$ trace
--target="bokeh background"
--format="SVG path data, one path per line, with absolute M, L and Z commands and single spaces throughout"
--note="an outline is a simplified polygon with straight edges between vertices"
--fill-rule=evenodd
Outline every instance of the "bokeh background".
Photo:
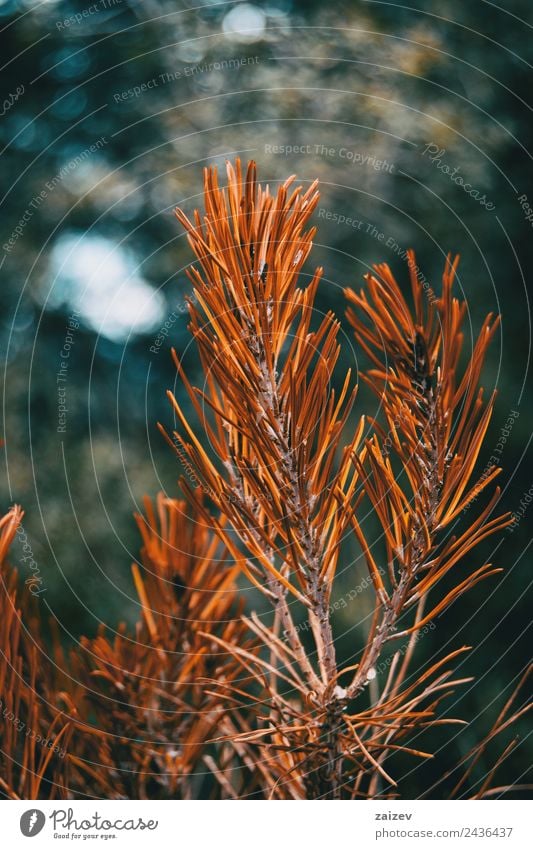
M 59 623 L 66 643 L 95 632 L 99 622 L 135 621 L 138 615 L 129 569 L 139 546 L 132 516 L 145 493 L 177 494 L 180 466 L 156 430 L 156 421 L 173 424 L 164 391 L 175 382 L 169 347 L 184 353 L 192 379 L 197 365 L 189 340 L 184 298 L 192 292 L 185 271 L 192 258 L 172 210 L 178 204 L 190 212 L 200 201 L 202 168 L 237 156 L 256 159 L 261 177 L 273 186 L 293 172 L 306 185 L 318 176 L 321 190 L 313 264 L 325 266 L 318 307 L 344 314 L 343 287 L 358 284 L 373 262 L 387 261 L 407 283 L 403 251 L 414 246 L 420 269 L 437 292 L 447 251 L 461 253 L 459 286 L 470 307 L 465 349 L 469 350 L 485 312 L 501 311 L 503 324 L 486 369 L 486 387 L 500 393 L 480 472 L 505 431 L 501 454 L 504 509 L 524 514 L 514 529 L 479 553 L 505 569 L 500 577 L 479 587 L 438 621 L 420 644 L 420 658 L 466 644 L 474 647 L 459 672 L 476 677 L 446 709 L 486 729 L 529 658 L 530 513 L 524 500 L 532 485 L 529 446 L 532 412 L 526 389 L 531 333 L 528 289 L 533 261 L 533 194 L 531 179 L 531 0 L 511 0 L 501 7 L 487 0 L 427 0 L 419 10 L 396 2 L 284 0 L 186 4 L 169 0 L 101 0 L 77 3 L 0 0 L 1 286 L 0 351 L 3 367 L 2 513 L 15 501 L 25 508 L 24 528 L 42 577 L 41 605 Z M 364 592 L 336 615 L 336 630 L 346 659 L 358 651 L 369 600 Z M 442 732 L 439 758 L 451 763 L 476 740 L 473 730 Z M 361 575 L 356 544 L 348 543 L 338 585 L 339 597 L 357 585 Z M 520 727 L 521 743 L 504 771 L 507 780 L 522 780 L 529 761 L 525 726 Z M 432 784 L 434 766 L 426 765 L 406 777 L 407 792 L 417 796 Z M 343 317 L 344 367 L 362 365 Z M 357 413 L 374 411 L 375 401 L 361 391 Z M 24 577 L 21 549 L 12 558 Z M 471 186 L 470 195 L 457 182 L 458 174 Z

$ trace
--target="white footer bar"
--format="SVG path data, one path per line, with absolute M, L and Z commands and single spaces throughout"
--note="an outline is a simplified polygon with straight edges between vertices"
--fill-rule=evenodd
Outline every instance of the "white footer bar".
M 530 815 L 532 803 L 521 801 L 364 801 L 310 801 L 306 802 L 222 801 L 165 802 L 161 801 L 84 801 L 65 802 L 32 802 L 4 801 L 0 810 L 0 845 L 6 849 L 22 846 L 37 849 L 73 844 L 99 846 L 192 849 L 334 849 L 396 849 L 483 848 L 530 849 L 533 845 L 533 828 Z

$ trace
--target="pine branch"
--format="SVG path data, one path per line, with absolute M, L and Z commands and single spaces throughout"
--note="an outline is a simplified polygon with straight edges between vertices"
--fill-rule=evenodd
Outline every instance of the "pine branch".
M 287 754 L 286 775 L 275 780 L 271 792 L 281 794 L 284 781 L 297 794 L 335 797 L 362 792 L 362 777 L 386 779 L 383 764 L 389 752 L 405 747 L 406 732 L 421 723 L 439 724 L 434 712 L 454 684 L 450 670 L 440 671 L 457 653 L 436 662 L 413 685 L 405 686 L 408 662 L 414 653 L 414 635 L 471 587 L 498 571 L 485 563 L 423 609 L 445 575 L 481 540 L 507 526 L 508 516 L 490 518 L 499 492 L 460 538 L 445 535 L 462 508 L 492 482 L 498 469 L 472 485 L 471 481 L 495 399 L 484 405 L 477 387 L 486 350 L 499 322 L 488 316 L 465 373 L 460 376 L 461 327 L 467 307 L 450 296 L 456 265 L 449 261 L 443 277 L 443 292 L 439 301 L 425 301 L 412 253 L 409 258 L 414 309 L 410 310 L 387 266 L 380 266 L 367 278 L 368 294 L 346 293 L 353 306 L 348 313 L 359 343 L 374 364 L 365 377 L 379 395 L 390 436 L 374 421 L 374 435 L 361 444 L 363 419 L 338 459 L 336 449 L 356 397 L 347 372 L 338 399 L 329 383 L 339 357 L 338 324 L 329 313 L 313 332 L 311 326 L 320 269 L 305 290 L 298 285 L 298 275 L 309 253 L 313 232 L 304 229 L 317 202 L 316 184 L 289 192 L 294 178 L 287 180 L 274 197 L 257 183 L 254 162 L 243 179 L 239 162 L 227 166 L 228 187 L 220 190 L 216 170 L 205 171 L 205 214 L 195 213 L 193 222 L 177 211 L 201 268 L 190 271 L 195 297 L 190 302 L 191 329 L 207 381 L 203 390 L 192 387 L 176 354 L 175 363 L 214 452 L 208 455 L 174 396 L 169 395 L 180 426 L 168 440 L 189 465 L 216 508 L 212 525 L 248 578 L 271 601 L 275 614 L 272 628 L 247 623 L 269 652 L 270 661 L 223 642 L 263 689 L 270 709 L 261 728 L 241 731 L 241 744 L 281 747 Z M 354 669 L 338 667 L 329 610 L 341 540 L 352 530 L 361 547 L 375 592 L 375 612 L 362 657 Z M 409 655 L 370 710 L 349 711 L 376 674 L 376 665 L 388 642 L 403 636 L 411 639 Z M 383 529 L 387 570 L 381 569 L 357 517 L 363 495 L 368 499 Z M 317 654 L 316 672 L 297 632 L 287 598 L 300 602 L 306 611 Z M 278 682 L 288 682 L 301 699 L 299 711 L 283 696 Z M 191 501 L 199 506 L 200 495 L 185 478 L 181 486 Z M 291 657 L 279 649 L 279 627 L 287 637 Z
M 498 571 L 486 564 L 455 585 L 423 618 L 401 631 L 397 630 L 399 618 L 426 597 L 465 555 L 489 535 L 502 530 L 509 522 L 508 514 L 490 519 L 499 497 L 498 489 L 483 513 L 459 539 L 442 535 L 470 500 L 489 485 L 500 470 L 495 469 L 478 481 L 472 478 L 494 405 L 494 395 L 483 408 L 482 391 L 477 389 L 486 352 L 500 321 L 488 315 L 462 379 L 458 376 L 463 339 L 462 326 L 467 306 L 451 296 L 458 259 L 446 262 L 441 299 L 428 301 L 418 276 L 414 254 L 409 252 L 408 258 L 414 307 L 411 311 L 387 265 L 375 266 L 375 274 L 367 277 L 368 294 L 345 290 L 351 306 L 347 313 L 358 340 L 375 366 L 364 377 L 380 400 L 388 429 L 388 437 L 380 425 L 355 459 L 367 493 L 383 529 L 391 588 L 380 595 L 380 613 L 348 693 L 354 697 L 365 685 L 387 641 L 417 632 L 471 587 Z M 362 530 L 354 518 L 354 530 L 361 540 Z
M 447 259 L 440 298 L 426 296 L 412 252 L 408 256 L 412 298 L 406 299 L 387 265 L 377 265 L 359 294 L 348 289 L 348 318 L 372 366 L 361 377 L 378 396 L 382 415 L 363 440 L 365 421 L 351 422 L 356 392 L 348 369 L 334 390 L 339 363 L 338 322 L 331 312 L 319 318 L 314 304 L 322 270 L 301 286 L 315 231 L 308 224 L 319 199 L 316 182 L 304 190 L 290 178 L 273 194 L 258 183 L 254 162 L 243 175 L 239 161 L 227 167 L 227 188 L 220 189 L 216 169 L 205 170 L 205 214 L 177 212 L 199 265 L 189 271 L 195 293 L 189 304 L 190 326 L 205 379 L 203 388 L 192 387 L 176 352 L 173 359 L 203 432 L 200 436 L 174 395 L 168 393 L 178 423 L 172 436 L 161 429 L 191 476 L 180 481 L 187 502 L 159 497 L 137 519 L 143 542 L 140 561 L 132 567 L 140 614 L 134 634 L 122 623 L 113 635 L 105 628 L 66 657 L 56 631 L 50 649 L 40 637 L 39 612 L 18 593 L 16 573 L 4 561 L 23 514 L 17 507 L 0 520 L 0 696 L 14 717 L 66 748 L 63 760 L 37 747 L 37 735 L 20 736 L 16 724 L 8 721 L 0 730 L 4 758 L 0 788 L 10 798 L 101 796 L 108 798 L 191 798 L 203 792 L 205 767 L 209 769 L 208 793 L 222 798 L 394 798 L 402 791 L 394 759 L 399 752 L 418 760 L 433 757 L 417 741 L 422 731 L 465 721 L 442 713 L 442 702 L 471 678 L 456 678 L 453 667 L 468 649 L 465 645 L 414 670 L 418 639 L 437 617 L 478 583 L 501 571 L 488 563 L 457 569 L 479 544 L 511 523 L 509 515 L 498 515 L 498 488 L 480 511 L 469 510 L 467 528 L 459 525 L 460 514 L 491 486 L 501 469 L 476 470 L 496 397 L 485 401 L 479 384 L 488 346 L 498 329 L 498 318 L 487 316 L 469 359 L 462 354 L 466 304 L 451 295 L 458 260 Z M 353 535 L 362 552 L 373 592 L 374 614 L 357 662 L 344 665 L 337 657 L 331 615 L 337 565 L 344 540 Z M 454 795 L 486 798 L 513 788 L 497 777 L 516 746 L 516 740 L 506 741 L 489 771 L 474 778 L 490 744 L 514 727 L 530 707 L 517 705 L 525 674 L 484 739 L 430 790 L 455 775 Z M 245 609 L 236 584 L 242 572 L 271 604 L 271 620 Z M 370 540 L 364 518 L 369 507 L 381 530 L 383 543 Z

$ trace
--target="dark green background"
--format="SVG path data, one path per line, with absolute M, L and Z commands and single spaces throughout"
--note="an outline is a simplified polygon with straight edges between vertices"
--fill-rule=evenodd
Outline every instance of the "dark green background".
M 192 258 L 172 210 L 178 203 L 190 212 L 199 201 L 203 166 L 240 154 L 257 160 L 261 178 L 274 185 L 294 171 L 305 185 L 319 176 L 322 194 L 313 263 L 325 266 L 318 307 L 344 314 L 343 286 L 357 284 L 373 262 L 388 261 L 405 281 L 407 269 L 386 241 L 416 249 L 420 268 L 437 291 L 446 252 L 461 252 L 459 284 L 470 308 L 464 347 L 469 350 L 485 312 L 501 310 L 504 322 L 486 367 L 485 383 L 500 392 L 480 474 L 512 409 L 520 412 L 502 453 L 503 508 L 514 511 L 532 484 L 528 452 L 532 408 L 524 390 L 530 349 L 529 283 L 533 233 L 517 198 L 525 193 L 531 204 L 531 13 L 529 0 L 507 2 L 503 11 L 490 2 L 424 2 L 420 11 L 403 4 L 372 2 L 256 2 L 254 41 L 225 31 L 243 4 L 205 2 L 190 12 L 177 2 L 122 2 L 88 13 L 78 24 L 70 18 L 92 4 L 11 2 L 0 3 L 3 116 L 0 120 L 2 184 L 2 246 L 28 208 L 34 210 L 12 250 L 2 250 L 0 350 L 4 361 L 2 511 L 15 501 L 26 509 L 24 525 L 43 578 L 42 610 L 59 618 L 67 640 L 94 633 L 98 622 L 134 621 L 138 614 L 129 572 L 138 539 L 131 515 L 144 493 L 177 492 L 178 464 L 156 430 L 156 421 L 172 422 L 164 392 L 176 380 L 168 352 L 172 343 L 182 353 L 189 342 L 185 316 L 179 313 L 167 342 L 154 354 L 150 349 L 161 325 L 191 291 L 184 270 Z M 485 556 L 506 570 L 501 577 L 480 586 L 443 616 L 420 646 L 420 657 L 466 644 L 474 647 L 459 673 L 478 676 L 449 711 L 488 726 L 498 698 L 504 698 L 528 658 L 529 511 L 516 529 L 473 554 L 472 568 Z M 106 243 L 124 258 L 112 274 L 105 265 L 96 273 L 101 285 L 117 288 L 117 303 L 127 307 L 131 281 L 119 279 L 125 268 L 164 298 L 160 320 L 148 331 L 110 339 L 82 316 L 69 357 L 67 433 L 57 434 L 57 370 L 71 307 L 68 291 L 74 271 Z M 343 657 L 358 651 L 370 599 L 364 594 L 335 618 Z M 429 143 L 445 151 L 441 159 L 496 206 L 489 212 L 422 153 Z M 337 595 L 352 589 L 362 575 L 355 544 L 348 543 Z M 441 730 L 442 758 L 448 764 L 476 738 L 471 727 L 458 740 Z M 420 794 L 438 771 L 432 764 L 406 778 L 406 793 Z M 343 148 L 393 164 L 388 171 L 350 162 L 338 152 Z M 518 779 L 530 760 L 521 745 L 501 781 Z M 164 74 L 172 79 L 130 98 L 118 95 Z M 268 153 L 271 145 L 310 145 L 310 152 L 287 155 Z M 351 335 L 343 318 L 344 366 L 355 363 Z M 326 211 L 364 221 L 359 230 L 325 217 Z M 374 412 L 375 402 L 362 391 L 356 412 Z M 240 68 L 202 68 L 229 59 L 248 60 Z M 63 251 L 84 234 L 84 253 Z M 45 186 L 67 166 L 69 173 L 47 190 Z M 43 189 L 47 194 L 37 209 L 30 205 Z M 315 152 L 315 145 L 336 149 L 333 155 Z M 22 85 L 25 89 L 13 105 L 8 98 Z M 197 364 L 192 352 L 187 361 L 193 378 Z M 382 241 L 368 233 L 373 225 L 384 235 Z M 99 150 L 83 154 L 103 136 Z M 57 280 L 58 258 L 66 267 Z M 69 166 L 82 153 L 83 164 Z

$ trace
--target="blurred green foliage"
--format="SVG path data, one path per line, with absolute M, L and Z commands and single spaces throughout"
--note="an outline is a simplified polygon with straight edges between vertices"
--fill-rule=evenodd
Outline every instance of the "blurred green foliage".
M 527 459 L 532 411 L 524 390 L 530 350 L 530 314 L 527 290 L 533 240 L 525 203 L 531 203 L 530 0 L 514 0 L 501 9 L 491 2 L 429 1 L 420 9 L 389 2 L 204 2 L 191 11 L 171 0 L 101 0 L 96 3 L 0 1 L 2 80 L 2 266 L 0 347 L 4 361 L 2 510 L 15 500 L 26 508 L 24 524 L 47 588 L 41 600 L 71 641 L 98 625 L 138 616 L 129 570 L 139 545 L 131 515 L 145 492 L 175 494 L 181 469 L 156 430 L 156 421 L 172 422 L 164 391 L 176 381 L 168 350 L 175 345 L 194 377 L 197 364 L 189 343 L 183 297 L 192 291 L 184 272 L 192 257 L 172 211 L 177 204 L 190 211 L 200 203 L 203 167 L 236 156 L 256 158 L 261 178 L 273 185 L 294 171 L 305 184 L 319 176 L 322 194 L 313 264 L 325 266 L 319 306 L 344 315 L 343 286 L 357 284 L 373 262 L 387 261 L 407 283 L 402 251 L 414 246 L 420 268 L 436 292 L 447 251 L 462 253 L 459 284 L 469 306 L 468 350 L 486 311 L 502 311 L 502 331 L 485 370 L 487 391 L 497 388 L 499 397 L 485 452 L 487 460 L 512 409 L 520 412 L 501 452 L 504 509 L 515 511 L 532 483 Z M 526 595 L 530 515 L 526 514 L 514 532 L 486 549 L 485 555 L 506 569 L 499 581 L 478 588 L 439 621 L 420 647 L 421 655 L 468 643 L 475 647 L 460 672 L 479 676 L 477 687 L 467 686 L 454 712 L 488 723 L 492 701 L 506 690 L 529 654 Z M 338 613 L 336 624 L 345 657 L 353 657 L 369 600 L 364 593 Z M 362 576 L 355 543 L 347 542 L 338 595 L 350 590 Z M 363 365 L 344 323 L 344 365 Z M 431 783 L 431 765 L 412 778 L 412 793 Z M 375 412 L 375 400 L 361 390 L 356 413 Z M 522 748 L 514 758 L 517 776 L 528 763 Z M 58 432 L 61 398 L 66 399 L 65 432 Z M 454 179 L 459 173 L 472 188 L 471 195 Z

